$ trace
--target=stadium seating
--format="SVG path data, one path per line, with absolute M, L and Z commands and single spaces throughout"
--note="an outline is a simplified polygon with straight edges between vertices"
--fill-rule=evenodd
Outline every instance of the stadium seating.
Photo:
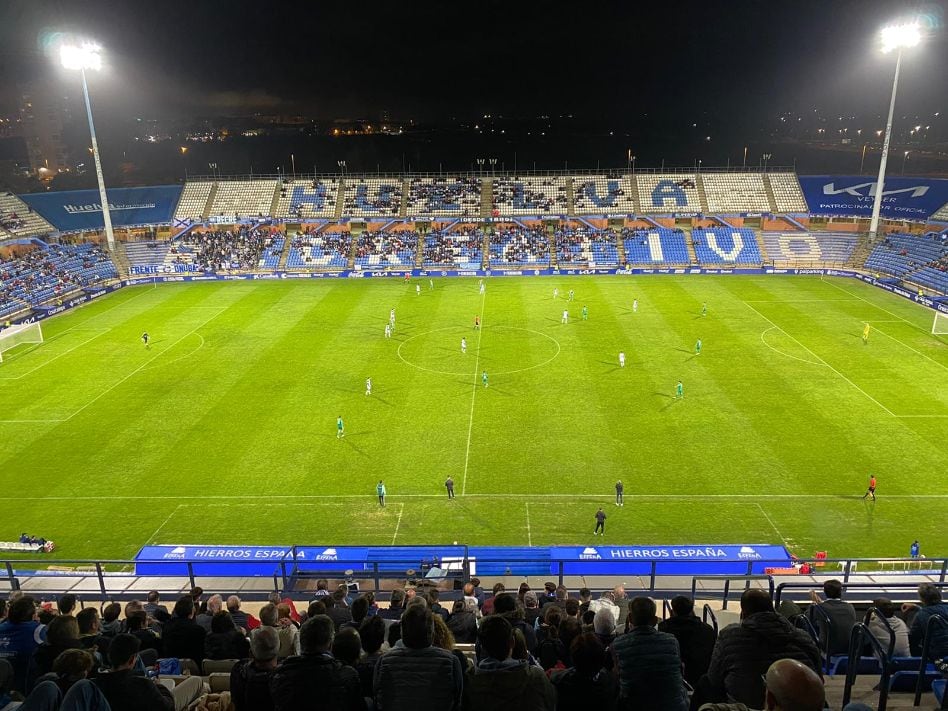
M 214 182 L 198 182 L 188 181 L 184 186 L 175 211 L 174 218 L 180 220 L 199 220 L 203 218 L 208 199 L 214 186 Z
M 424 216 L 447 216 L 476 217 L 480 215 L 481 205 L 481 180 L 476 178 L 439 177 L 441 178 L 413 178 L 408 181 L 407 217 Z
M 213 217 L 233 218 L 237 219 L 270 215 L 273 201 L 278 184 L 277 180 L 253 180 L 251 181 L 219 181 L 217 185 L 209 215 Z
M 233 230 L 192 230 L 172 245 L 170 253 L 174 255 L 177 263 L 192 264 L 201 271 L 216 272 L 222 270 L 250 270 L 256 268 L 270 232 L 267 228 L 252 228 L 243 226 Z
M 285 236 L 281 233 L 276 233 L 266 238 L 263 251 L 257 267 L 264 269 L 275 269 L 278 267 L 280 258 L 282 254 L 285 241 Z
M 635 176 L 641 209 L 642 213 L 651 213 L 660 212 L 664 213 L 687 212 L 698 213 L 702 211 L 700 198 L 697 188 L 696 175 L 679 173 L 671 174 L 657 174 L 639 173 Z
M 291 242 L 291 247 L 286 264 L 287 268 L 298 268 L 332 270 L 338 270 L 345 269 L 348 265 L 352 244 L 351 234 L 347 231 L 343 232 L 326 232 L 320 233 L 314 231 L 295 234 Z
M 633 266 L 662 264 L 687 264 L 691 261 L 686 244 L 684 233 L 680 230 L 664 228 L 654 228 L 650 229 L 623 229 L 621 236 L 623 240 L 626 262 Z
M 372 232 L 366 231 L 359 235 L 356 250 L 355 265 L 360 268 L 375 269 L 393 268 L 398 269 L 410 268 L 414 266 L 417 249 L 418 232 L 405 230 L 388 232 Z
M 692 233 L 695 251 L 698 262 L 702 264 L 737 264 L 760 265 L 763 261 L 756 238 L 753 230 L 746 228 L 735 228 L 713 227 L 711 228 L 695 228 Z
M 32 250 L 17 258 L 0 262 L 0 313 L 11 313 L 23 304 L 39 305 L 64 296 L 79 289 L 119 277 L 117 271 L 108 254 L 92 243 L 84 243 L 76 245 L 50 245 Z
M 558 230 L 555 234 L 557 250 L 557 262 L 560 267 L 567 267 L 571 265 L 587 265 L 591 267 L 613 267 L 618 265 L 617 234 L 611 230 L 597 230 L 585 228 Z
M 338 199 L 339 185 L 339 180 L 331 178 L 315 180 L 285 180 L 280 185 L 280 196 L 274 217 L 282 219 L 297 219 L 302 220 L 314 218 L 335 218 Z
M 55 231 L 54 227 L 17 197 L 10 192 L 1 192 L 0 197 L 0 235 L 6 232 L 15 237 L 26 237 L 43 236 Z
M 549 266 L 550 258 L 549 241 L 543 229 L 512 229 L 498 231 L 491 234 L 489 238 L 490 266 L 494 268 L 545 268 Z
M 564 215 L 568 213 L 567 179 L 563 177 L 548 176 L 542 177 L 514 177 L 495 178 L 492 182 L 493 210 L 502 215 Z
M 130 266 L 142 268 L 157 267 L 165 265 L 171 244 L 170 242 L 163 242 L 149 241 L 147 242 L 130 242 L 125 244 L 125 254 Z
M 399 217 L 403 195 L 403 178 L 395 178 L 346 178 L 343 208 L 343 215 L 349 217 Z
M 843 264 L 849 261 L 858 243 L 858 236 L 852 233 L 813 233 L 801 232 L 787 233 L 765 232 L 762 236 L 765 248 L 770 260 L 776 263 L 811 264 Z
M 774 198 L 776 212 L 795 213 L 807 213 L 808 209 L 798 178 L 795 173 L 766 173 L 764 179 L 769 179 Z
M 425 268 L 454 268 L 466 270 L 480 269 L 482 265 L 482 256 L 483 234 L 480 230 L 467 230 L 452 233 L 433 231 L 425 237 L 423 256 L 423 264 Z
M 572 180 L 573 188 L 573 202 L 575 214 L 632 214 L 636 212 L 628 176 L 617 177 L 595 176 L 574 176 Z
M 771 207 L 761 173 L 703 173 L 701 177 L 709 212 L 739 213 L 744 212 L 769 212 Z
M 948 238 L 942 235 L 918 236 L 891 233 L 887 236 L 883 243 L 874 248 L 865 263 L 867 269 L 887 273 L 942 292 L 948 292 L 948 273 L 942 271 L 948 267 L 945 262 L 948 257 Z

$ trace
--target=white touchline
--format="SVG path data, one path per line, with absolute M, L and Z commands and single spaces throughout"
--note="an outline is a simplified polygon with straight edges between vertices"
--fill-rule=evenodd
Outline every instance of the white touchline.
M 529 506 L 529 502 L 525 502 L 526 515 L 526 519 L 528 539 L 528 546 L 532 546 L 532 535 L 530 519 Z
M 400 506 L 401 507 L 399 511 L 393 536 L 392 541 L 392 545 L 394 545 L 397 537 L 400 524 L 404 510 L 404 503 L 401 503 Z
M 480 312 L 480 326 L 478 329 L 478 340 L 475 349 L 475 363 L 473 377 L 471 404 L 465 458 L 464 469 L 462 481 L 462 496 L 465 496 L 467 474 L 468 470 L 475 401 L 478 388 L 478 383 L 477 378 L 478 374 L 479 356 L 482 335 L 484 327 L 484 307 L 486 300 L 486 290 L 482 295 L 482 302 Z

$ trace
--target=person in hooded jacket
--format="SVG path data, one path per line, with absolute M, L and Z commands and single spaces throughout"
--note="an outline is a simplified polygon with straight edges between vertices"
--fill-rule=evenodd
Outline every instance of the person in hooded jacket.
M 278 630 L 270 626 L 264 626 L 252 631 L 250 638 L 250 647 L 251 659 L 242 661 L 232 669 L 230 687 L 232 700 L 236 711 L 273 711 L 274 707 L 269 688 L 270 680 L 276 668 L 280 643 Z

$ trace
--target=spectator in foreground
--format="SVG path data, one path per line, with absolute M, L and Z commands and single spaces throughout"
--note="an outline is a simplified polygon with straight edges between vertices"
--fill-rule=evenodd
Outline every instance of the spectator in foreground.
M 300 654 L 299 627 L 292 619 L 292 608 L 285 603 L 280 603 L 277 607 L 277 612 L 278 618 L 276 627 L 279 633 L 280 643 L 279 657 L 281 660 L 292 655 Z M 264 613 L 261 609 L 261 619 Z
M 361 641 L 358 630 L 350 627 L 336 633 L 334 637 L 331 651 L 333 656 L 345 665 L 355 669 L 362 652 Z
M 695 690 L 696 706 L 706 701 L 742 703 L 752 708 L 760 705 L 764 696 L 762 677 L 773 662 L 784 658 L 797 660 L 819 674 L 821 658 L 819 650 L 807 632 L 794 628 L 788 620 L 775 612 L 769 593 L 761 589 L 748 589 L 741 596 L 741 622 L 724 627 L 719 633 L 707 675 L 703 676 Z
M 346 599 L 346 591 L 345 586 L 341 586 L 340 588 L 333 592 L 329 599 L 332 600 L 332 606 L 327 609 L 327 615 L 333 620 L 337 633 L 342 626 L 352 620 L 352 615 Z
M 99 688 L 86 678 L 96 665 L 90 652 L 77 649 L 70 649 L 59 655 L 54 662 L 51 673 L 40 679 L 19 709 L 23 711 L 46 711 L 58 709 L 81 709 L 85 711 L 109 711 L 108 703 Z
M 929 619 L 935 615 L 939 615 L 948 621 L 948 604 L 943 602 L 939 589 L 931 583 L 921 583 L 918 588 L 918 595 L 921 603 L 921 607 L 910 603 L 902 608 L 917 609 L 909 631 L 909 638 L 911 649 L 913 655 L 921 655 L 924 638 Z M 934 626 L 932 630 L 931 640 L 929 650 L 929 660 L 948 657 L 948 630 L 943 626 Z
M 775 662 L 768 668 L 765 678 L 765 702 L 762 708 L 775 710 L 784 709 L 795 711 L 823 711 L 825 703 L 825 693 L 822 679 L 811 669 L 797 661 L 788 659 L 782 659 Z
M 244 634 L 248 634 L 254 629 L 260 626 L 260 622 L 255 617 L 240 610 L 241 604 L 241 599 L 236 595 L 232 595 L 227 598 L 227 611 L 230 613 L 235 625 L 243 630 Z
M 121 604 L 113 602 L 106 605 L 102 610 L 102 620 L 100 624 L 100 634 L 107 637 L 113 637 L 122 631 L 122 621 L 119 619 L 121 614 Z
M 812 603 L 824 612 L 826 617 L 818 613 L 810 613 L 810 620 L 819 631 L 821 646 L 827 649 L 829 655 L 844 654 L 848 652 L 851 632 L 857 621 L 857 617 L 854 606 L 841 600 L 843 590 L 842 583 L 837 579 L 825 581 L 823 587 L 826 600 L 821 601 L 817 591 L 811 591 L 810 596 Z M 828 626 L 825 617 L 830 620 Z
M 215 614 L 223 609 L 223 600 L 220 595 L 216 594 L 208 598 L 204 612 L 197 615 L 195 620 L 199 626 L 205 629 L 207 633 L 211 633 L 211 623 Z
M 158 591 L 152 590 L 147 595 L 146 601 L 144 608 L 147 615 L 152 617 L 161 622 L 167 621 L 171 616 L 166 606 L 160 604 L 160 595 Z M 192 602 L 195 600 L 192 594 Z
M 384 619 L 395 621 L 399 620 L 404 610 L 404 606 L 406 595 L 404 590 L 397 588 L 391 591 L 389 608 L 384 608 L 379 610 L 378 615 Z
M 162 656 L 163 647 L 161 638 L 151 629 L 147 628 L 147 618 L 146 614 L 142 609 L 131 613 L 126 621 L 126 625 L 127 633 L 136 637 L 139 641 L 141 646 L 139 650 L 153 649 L 159 657 Z M 107 653 L 103 658 L 107 658 Z
M 345 666 L 331 656 L 334 628 L 332 620 L 326 615 L 315 615 L 307 620 L 300 629 L 301 655 L 288 658 L 277 667 L 270 682 L 270 689 L 275 711 L 296 711 L 314 708 L 314 699 L 323 701 L 323 708 L 350 711 L 364 711 L 366 707 L 360 688 L 358 675 L 354 669 Z
M 451 614 L 447 620 L 447 624 L 457 643 L 468 644 L 476 643 L 477 637 L 476 601 L 470 597 L 470 603 L 465 599 L 456 600 L 453 605 Z
M 879 642 L 884 650 L 888 650 L 890 640 L 889 627 L 894 634 L 895 642 L 892 654 L 897 657 L 904 657 L 911 656 L 909 638 L 909 628 L 903 620 L 896 616 L 897 609 L 894 603 L 887 598 L 878 598 L 872 603 L 886 619 L 889 628 L 881 621 L 877 615 L 873 615 L 869 622 L 868 628 L 871 633 Z
M 713 628 L 699 619 L 694 612 L 694 601 L 687 596 L 679 595 L 671 600 L 672 616 L 658 624 L 658 630 L 672 635 L 678 640 L 685 681 L 694 686 L 708 670 L 716 639 L 716 635 Z
M 277 666 L 277 658 L 280 642 L 277 630 L 269 626 L 263 626 L 250 633 L 250 650 L 251 658 L 238 663 L 231 671 L 230 689 L 233 703 L 236 711 L 273 711 L 274 707 L 269 688 L 270 680 Z
M 165 655 L 170 657 L 187 658 L 193 660 L 199 667 L 204 657 L 204 646 L 206 635 L 204 629 L 193 620 L 195 611 L 193 599 L 186 595 L 179 598 L 173 609 L 172 618 L 163 626 L 162 639 Z
M 0 650 L 3 650 L 3 656 L 12 666 L 14 674 L 12 689 L 22 693 L 26 691 L 27 673 L 33 654 L 37 647 L 46 640 L 46 628 L 37 621 L 37 607 L 33 598 L 29 596 L 23 596 L 12 602 L 8 610 L 7 618 L 0 625 Z
M 60 616 L 71 616 L 75 614 L 76 609 L 78 602 L 76 595 L 70 593 L 62 595 L 57 601 L 57 608 Z
M 687 711 L 689 704 L 687 693 L 682 676 L 679 644 L 673 635 L 656 630 L 657 619 L 655 602 L 651 598 L 639 596 L 633 599 L 629 605 L 627 633 L 617 637 L 612 646 L 620 689 L 620 699 L 626 704 L 640 710 L 671 711 Z
M 478 634 L 478 640 L 485 655 L 473 670 L 468 671 L 464 683 L 462 709 L 470 711 L 554 711 L 556 704 L 556 696 L 552 685 L 540 668 L 511 657 L 514 646 L 513 626 L 504 616 L 494 615 L 484 619 Z
M 557 693 L 557 711 L 585 711 L 590 708 L 599 711 L 613 711 L 617 708 L 618 692 L 614 676 L 604 668 L 606 657 L 606 650 L 595 634 L 588 633 L 577 636 L 570 645 L 571 668 L 555 671 L 550 676 Z
M 381 648 L 385 640 L 385 621 L 376 615 L 365 619 L 359 629 L 361 645 L 364 655 L 356 664 L 356 669 L 358 673 L 363 697 L 372 698 L 374 694 L 373 686 L 376 664 L 382 655 Z
M 188 677 L 176 685 L 173 692 L 151 679 L 133 673 L 139 649 L 139 641 L 130 634 L 119 634 L 113 640 L 109 649 L 110 669 L 99 674 L 95 682 L 107 700 L 112 711 L 172 711 L 185 708 L 201 694 L 203 685 L 199 677 Z
M 213 660 L 240 659 L 247 659 L 250 651 L 248 639 L 236 626 L 228 611 L 221 611 L 214 615 L 210 634 L 206 635 L 204 643 L 204 658 Z
M 377 662 L 373 687 L 378 707 L 387 711 L 409 711 L 417 708 L 450 710 L 456 708 L 460 702 L 463 683 L 463 669 L 458 659 L 450 652 L 433 646 L 434 624 L 432 613 L 425 605 L 411 604 L 401 618 L 401 642 Z
M 78 623 L 75 617 L 68 615 L 57 615 L 46 628 L 46 641 L 35 649 L 28 679 L 28 687 L 32 688 L 37 678 L 52 671 L 54 661 L 61 653 L 69 649 L 83 649 L 79 637 L 79 630 Z

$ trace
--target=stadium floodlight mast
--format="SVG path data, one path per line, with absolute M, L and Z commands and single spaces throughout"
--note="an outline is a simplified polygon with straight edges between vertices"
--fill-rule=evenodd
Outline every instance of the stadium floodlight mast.
M 90 99 L 86 77 L 86 69 L 100 71 L 102 64 L 101 47 L 95 43 L 85 42 L 79 45 L 63 44 L 60 48 L 60 58 L 62 66 L 67 69 L 80 71 L 85 104 L 91 138 L 93 154 L 106 235 L 109 250 L 114 252 L 115 242 L 110 212 L 94 125 Z
M 877 236 L 884 182 L 891 136 L 893 117 L 898 85 L 903 50 L 918 45 L 921 40 L 921 34 L 918 24 L 911 23 L 886 27 L 881 31 L 882 47 L 882 52 L 887 54 L 893 51 L 897 52 L 896 64 L 891 96 L 880 162 L 880 167 L 876 186 L 869 232 L 870 241 L 874 241 Z

